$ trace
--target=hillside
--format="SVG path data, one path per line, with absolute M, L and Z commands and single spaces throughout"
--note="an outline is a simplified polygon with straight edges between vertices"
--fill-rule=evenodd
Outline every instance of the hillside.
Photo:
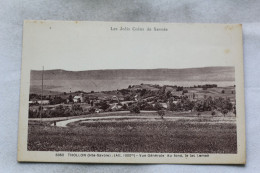
M 202 68 L 197 68 L 175 69 L 124 69 L 102 70 L 75 71 L 55 70 L 48 70 L 44 71 L 44 80 L 81 80 L 85 79 L 90 80 L 121 80 L 119 79 L 135 80 L 158 81 L 156 80 L 165 81 L 163 80 L 172 81 L 191 81 L 189 80 L 196 81 L 234 81 L 234 71 L 235 71 L 234 67 L 206 67 Z M 41 80 L 41 71 L 31 70 L 31 80 Z

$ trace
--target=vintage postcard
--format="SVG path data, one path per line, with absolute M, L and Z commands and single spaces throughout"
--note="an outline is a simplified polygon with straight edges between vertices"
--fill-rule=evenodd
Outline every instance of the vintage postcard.
M 188 24 L 154 23 L 102 22 L 68 21 L 24 21 L 21 77 L 18 151 L 18 162 L 60 162 L 93 163 L 170 163 L 193 164 L 245 164 L 246 160 L 243 60 L 242 24 Z

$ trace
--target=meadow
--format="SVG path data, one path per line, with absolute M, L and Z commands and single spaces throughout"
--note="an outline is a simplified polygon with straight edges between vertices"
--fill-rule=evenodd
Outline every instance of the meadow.
M 97 152 L 128 152 L 181 153 L 237 153 L 237 139 L 235 117 L 218 117 L 214 118 L 205 116 L 201 117 L 194 117 L 188 118 L 180 117 L 175 121 L 166 118 L 162 119 L 155 117 L 156 121 L 151 121 L 147 120 L 143 121 L 129 121 L 125 120 L 101 121 L 89 122 L 79 121 L 68 124 L 68 127 L 60 127 L 50 126 L 51 122 L 45 122 L 41 123 L 32 121 L 29 123 L 28 136 L 28 151 L 74 151 Z M 144 116 L 145 114 L 140 113 Z

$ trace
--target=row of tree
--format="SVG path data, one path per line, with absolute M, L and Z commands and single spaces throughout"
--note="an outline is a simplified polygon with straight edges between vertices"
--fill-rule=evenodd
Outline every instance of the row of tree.
M 229 112 L 231 112 L 232 111 L 235 115 L 236 113 L 236 109 L 235 105 L 232 104 L 229 98 L 223 99 L 225 98 L 220 97 L 216 99 L 213 100 L 211 96 L 206 99 L 198 101 L 191 101 L 187 98 L 186 97 L 182 97 L 182 99 L 176 103 L 175 103 L 171 100 L 170 99 L 168 105 L 167 109 L 170 111 L 180 112 L 185 111 L 195 111 L 199 112 L 210 111 L 219 111 L 225 115 Z M 129 108 L 130 111 L 134 113 L 139 113 L 141 109 L 142 110 L 154 110 L 159 111 L 165 109 L 161 104 L 157 102 L 153 105 L 148 103 L 144 101 L 131 105 Z
M 39 105 L 38 109 L 29 109 L 29 118 L 43 118 L 60 117 L 64 117 L 77 116 L 82 114 L 86 114 L 90 112 L 84 112 L 82 107 L 79 105 L 75 104 L 70 107 L 66 107 L 62 105 L 60 105 L 52 109 L 42 109 L 41 105 L 40 107 Z

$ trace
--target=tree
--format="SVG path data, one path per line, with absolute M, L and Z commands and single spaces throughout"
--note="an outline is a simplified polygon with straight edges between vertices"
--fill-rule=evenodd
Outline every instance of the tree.
M 72 110 L 75 111 L 83 111 L 83 108 L 78 104 L 73 104 L 72 106 Z
M 229 110 L 225 109 L 223 110 L 222 111 L 222 112 L 225 118 L 225 115 L 229 112 L 227 111 Z
M 146 110 L 154 110 L 154 106 L 153 108 L 152 104 L 146 103 L 148 104 L 145 104 L 143 109 Z
M 172 111 L 176 111 L 176 104 L 175 104 L 172 102 L 170 102 L 169 105 L 169 110 Z
M 181 111 L 183 107 L 183 105 L 179 100 L 176 105 L 176 111 Z
M 145 95 L 146 91 L 146 89 L 142 89 L 140 92 L 140 95 L 141 97 Z
M 194 102 L 189 100 L 190 99 L 184 99 L 183 102 L 183 106 L 182 104 L 183 109 L 187 111 L 188 110 L 192 110 L 194 107 L 195 103 Z
M 224 94 L 225 92 L 225 90 L 222 90 L 221 93 Z
M 166 97 L 168 100 L 171 96 L 172 97 L 171 91 L 167 91 L 166 93 Z
M 178 86 L 176 90 L 177 91 L 183 91 L 183 87 Z
M 158 114 L 163 120 L 165 113 L 165 111 L 161 110 L 160 110 L 156 112 L 158 113 Z
M 91 109 L 90 107 L 88 111 L 90 112 L 88 113 L 94 113 L 95 112 L 95 108 L 91 107 Z
M 131 96 L 127 95 L 125 97 L 124 95 L 124 100 L 127 101 L 128 101 L 132 100 Z
M 109 108 L 111 106 L 108 104 L 106 103 L 108 102 L 102 101 L 96 105 L 100 107 L 98 108 L 105 110 Z
M 157 110 L 161 110 L 162 108 L 161 104 L 157 102 L 156 102 L 154 106 L 154 109 Z
M 121 95 L 125 95 L 129 93 L 131 91 L 128 89 L 122 89 L 118 91 L 121 93 L 123 94 Z
M 123 110 L 127 110 L 127 105 L 125 103 L 122 107 Z
M 236 117 L 236 106 L 234 106 L 234 108 L 233 112 L 235 115 Z
M 186 90 L 183 90 L 182 94 L 185 95 L 183 94 L 188 93 L 188 90 L 184 89 Z
M 205 86 L 202 87 L 203 90 L 207 90 L 207 87 Z
M 140 113 L 140 107 L 138 105 L 134 104 L 130 106 L 129 109 L 131 113 L 136 113 L 136 114 Z
M 73 102 L 73 98 L 72 95 L 69 95 L 69 102 Z

